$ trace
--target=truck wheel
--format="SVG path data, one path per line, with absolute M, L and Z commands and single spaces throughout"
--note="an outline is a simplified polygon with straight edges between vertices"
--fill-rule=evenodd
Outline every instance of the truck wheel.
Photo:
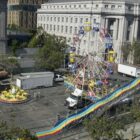
M 76 104 L 73 108 L 75 111 L 77 108 Z

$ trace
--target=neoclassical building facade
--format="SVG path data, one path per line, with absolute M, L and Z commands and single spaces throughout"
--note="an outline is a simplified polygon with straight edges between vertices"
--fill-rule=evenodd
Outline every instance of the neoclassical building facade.
M 133 42 L 134 38 L 136 40 L 140 39 L 140 0 L 84 0 L 50 0 L 48 3 L 42 4 L 40 9 L 38 9 L 37 14 L 37 27 L 42 26 L 48 33 L 66 37 L 67 41 L 67 44 L 71 46 L 75 46 L 78 54 L 83 55 L 88 52 L 95 53 L 97 54 L 102 52 L 104 48 L 105 40 L 101 36 L 100 32 L 96 32 L 92 30 L 88 31 L 85 31 L 85 34 L 79 36 L 80 42 L 75 40 L 80 29 L 88 24 L 91 24 L 91 28 L 98 25 L 100 30 L 107 31 L 112 37 L 111 41 L 114 49 L 117 53 L 117 58 L 116 60 L 119 64 L 122 60 L 121 54 L 122 56 L 121 48 L 123 43 L 128 42 Z

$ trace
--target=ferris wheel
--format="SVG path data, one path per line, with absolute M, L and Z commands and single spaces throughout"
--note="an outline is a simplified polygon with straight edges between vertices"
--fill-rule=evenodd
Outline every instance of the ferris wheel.
M 92 27 L 90 22 L 86 22 L 84 25 L 79 27 L 78 33 L 73 35 L 72 42 L 73 40 L 73 46 L 70 52 L 70 62 L 72 65 L 75 61 L 74 56 L 80 54 L 81 46 L 82 39 L 88 34 L 90 34 L 92 32 L 96 34 L 96 39 L 94 40 L 96 45 L 95 48 L 97 48 L 97 51 L 92 52 L 87 49 L 88 51 L 83 52 L 84 56 L 89 55 L 89 53 L 93 53 L 91 54 L 97 57 L 95 58 L 99 57 L 97 58 L 101 60 L 109 61 L 113 62 L 115 58 L 114 54 L 115 54 L 113 47 L 112 38 L 107 29 L 100 27 L 100 24 L 98 23 L 94 23 L 93 27 Z M 89 46 L 87 47 L 94 48 L 94 46 L 93 46 Z
M 110 69 L 110 63 L 113 63 L 115 58 L 114 56 L 114 52 L 112 42 L 112 38 L 110 34 L 108 33 L 107 29 L 103 28 L 99 26 L 99 23 L 95 23 L 93 27 L 91 25 L 88 21 L 85 25 L 80 27 L 78 33 L 73 35 L 73 45 L 72 50 L 71 50 L 69 55 L 70 63 L 70 69 L 73 75 L 73 77 L 70 82 L 74 84 L 73 85 L 82 89 L 86 84 L 88 88 L 88 93 L 95 96 L 96 95 L 94 89 L 95 86 L 96 88 L 101 85 L 102 85 L 103 88 L 108 83 L 107 80 L 109 76 L 110 72 L 109 74 L 108 69 Z M 89 52 L 86 52 L 86 55 L 79 60 L 77 61 L 75 55 L 76 57 L 76 50 L 77 52 L 80 48 L 81 42 L 84 37 L 91 32 L 92 32 L 96 33 L 98 38 L 94 40 L 98 41 L 98 52 L 94 53 Z

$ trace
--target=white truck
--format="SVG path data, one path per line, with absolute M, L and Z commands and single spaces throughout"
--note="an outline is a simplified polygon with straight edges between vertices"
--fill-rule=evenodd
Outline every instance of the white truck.
M 72 92 L 68 98 L 66 100 L 66 105 L 70 108 L 74 108 L 78 103 L 79 98 L 83 97 L 82 96 L 83 90 L 81 90 L 77 88 L 73 91 L 75 92 Z
M 24 89 L 31 89 L 39 87 L 48 87 L 53 86 L 54 73 L 52 72 L 47 72 L 44 74 L 36 74 L 30 73 L 32 74 L 28 73 L 26 76 L 26 74 L 23 76 L 18 77 L 16 80 L 16 85 L 21 88 Z
M 135 66 L 128 65 L 122 64 L 118 64 L 118 72 L 120 73 L 134 77 L 139 77 L 140 75 L 140 68 Z
M 77 88 L 73 91 L 75 92 L 72 92 L 68 98 L 67 97 L 65 105 L 68 106 L 69 109 L 73 109 L 82 108 L 90 104 L 91 102 L 89 99 L 83 98 L 83 90 Z

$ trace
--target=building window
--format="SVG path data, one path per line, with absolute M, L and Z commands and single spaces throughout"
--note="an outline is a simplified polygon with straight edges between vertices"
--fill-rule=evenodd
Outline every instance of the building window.
M 47 17 L 47 21 L 49 21 L 49 17 Z
M 47 23 L 47 29 L 48 31 L 48 26 L 49 26 Z
M 76 5 L 74 5 L 74 8 L 76 8 Z
M 78 18 L 75 18 L 75 23 L 79 22 L 78 21 Z
M 56 17 L 54 17 L 54 21 L 56 21 Z
M 66 26 L 65 29 L 65 33 L 69 32 L 68 31 L 68 26 Z
M 83 18 L 80 18 L 80 23 L 83 23 Z
M 60 22 L 60 17 L 58 17 L 58 22 Z
M 50 31 L 52 31 L 52 25 L 50 25 Z
M 68 17 L 66 17 L 66 22 L 68 22 Z
M 84 45 L 86 45 L 86 40 L 84 40 Z
M 115 5 L 111 5 L 111 9 L 114 9 L 115 7 Z
M 73 22 L 73 18 L 71 16 L 70 22 L 72 23 Z
M 122 6 L 120 5 L 118 5 L 118 8 L 122 8 Z
M 61 33 L 63 33 L 63 26 L 61 26 Z
M 77 27 L 75 27 L 74 32 L 76 35 L 77 33 Z
M 59 25 L 57 25 L 57 30 L 59 33 Z
M 54 33 L 55 31 L 55 24 L 53 27 Z
M 79 5 L 79 8 L 81 8 L 81 5 Z
M 68 38 L 68 42 L 71 42 L 71 38 Z
M 62 22 L 64 22 L 64 17 L 62 17 Z
M 72 34 L 72 26 L 70 26 L 70 34 Z
M 85 8 L 88 6 L 84 5 L 84 9 Z
M 96 19 L 93 19 L 93 23 L 96 23 Z
M 86 17 L 85 22 L 88 22 L 88 18 L 87 19 Z
M 52 16 L 50 20 L 51 22 L 52 20 Z
M 105 8 L 108 8 L 108 5 L 105 5 Z
M 100 5 L 96 4 L 96 8 L 100 7 L 98 6 Z
M 128 7 L 129 12 L 130 11 L 132 10 L 132 6 L 130 4 Z

